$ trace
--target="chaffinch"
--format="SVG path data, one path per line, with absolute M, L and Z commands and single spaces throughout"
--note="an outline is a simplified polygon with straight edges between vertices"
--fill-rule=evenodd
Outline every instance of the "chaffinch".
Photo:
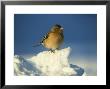
M 58 24 L 54 25 L 51 29 L 43 38 L 40 43 L 41 44 L 46 48 L 50 49 L 51 52 L 53 52 L 57 49 L 59 49 L 59 48 L 62 43 L 64 39 L 63 30 L 62 26 Z

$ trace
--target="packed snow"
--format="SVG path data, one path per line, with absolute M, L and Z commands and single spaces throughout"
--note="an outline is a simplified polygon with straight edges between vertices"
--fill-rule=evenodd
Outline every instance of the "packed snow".
M 70 63 L 69 62 L 69 55 L 71 51 L 70 47 L 67 47 L 69 48 L 65 48 L 60 50 L 55 50 L 55 52 L 53 53 L 50 51 L 44 51 L 37 54 L 31 58 L 29 59 L 24 59 L 23 57 L 16 55 L 14 57 L 14 74 L 17 76 L 84 76 L 85 74 L 84 69 L 76 65 L 74 65 Z

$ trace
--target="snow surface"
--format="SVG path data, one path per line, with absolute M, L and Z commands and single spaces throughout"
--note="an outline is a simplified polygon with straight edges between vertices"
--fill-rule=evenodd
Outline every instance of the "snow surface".
M 49 51 L 45 51 L 41 52 L 29 59 L 24 59 L 23 57 L 16 55 L 14 57 L 14 74 L 18 76 L 24 76 L 22 75 L 27 76 L 25 75 L 30 76 L 82 76 L 82 75 L 84 76 L 85 74 L 84 69 L 80 68 L 79 66 L 75 65 L 69 63 L 69 55 L 71 50 L 69 46 L 68 48 L 66 48 L 59 50 L 55 50 L 55 52 L 53 53 Z

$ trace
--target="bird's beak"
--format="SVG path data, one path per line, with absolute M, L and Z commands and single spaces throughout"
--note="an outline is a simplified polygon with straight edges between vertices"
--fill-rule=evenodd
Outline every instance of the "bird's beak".
M 61 27 L 60 29 L 62 30 L 65 29 Z

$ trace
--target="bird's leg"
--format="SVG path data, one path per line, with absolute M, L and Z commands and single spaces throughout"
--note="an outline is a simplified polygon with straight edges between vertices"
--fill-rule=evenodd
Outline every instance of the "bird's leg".
M 60 48 L 56 48 L 56 50 L 60 50 Z
M 49 51 L 51 51 L 51 53 L 55 53 L 55 50 L 50 49 Z

